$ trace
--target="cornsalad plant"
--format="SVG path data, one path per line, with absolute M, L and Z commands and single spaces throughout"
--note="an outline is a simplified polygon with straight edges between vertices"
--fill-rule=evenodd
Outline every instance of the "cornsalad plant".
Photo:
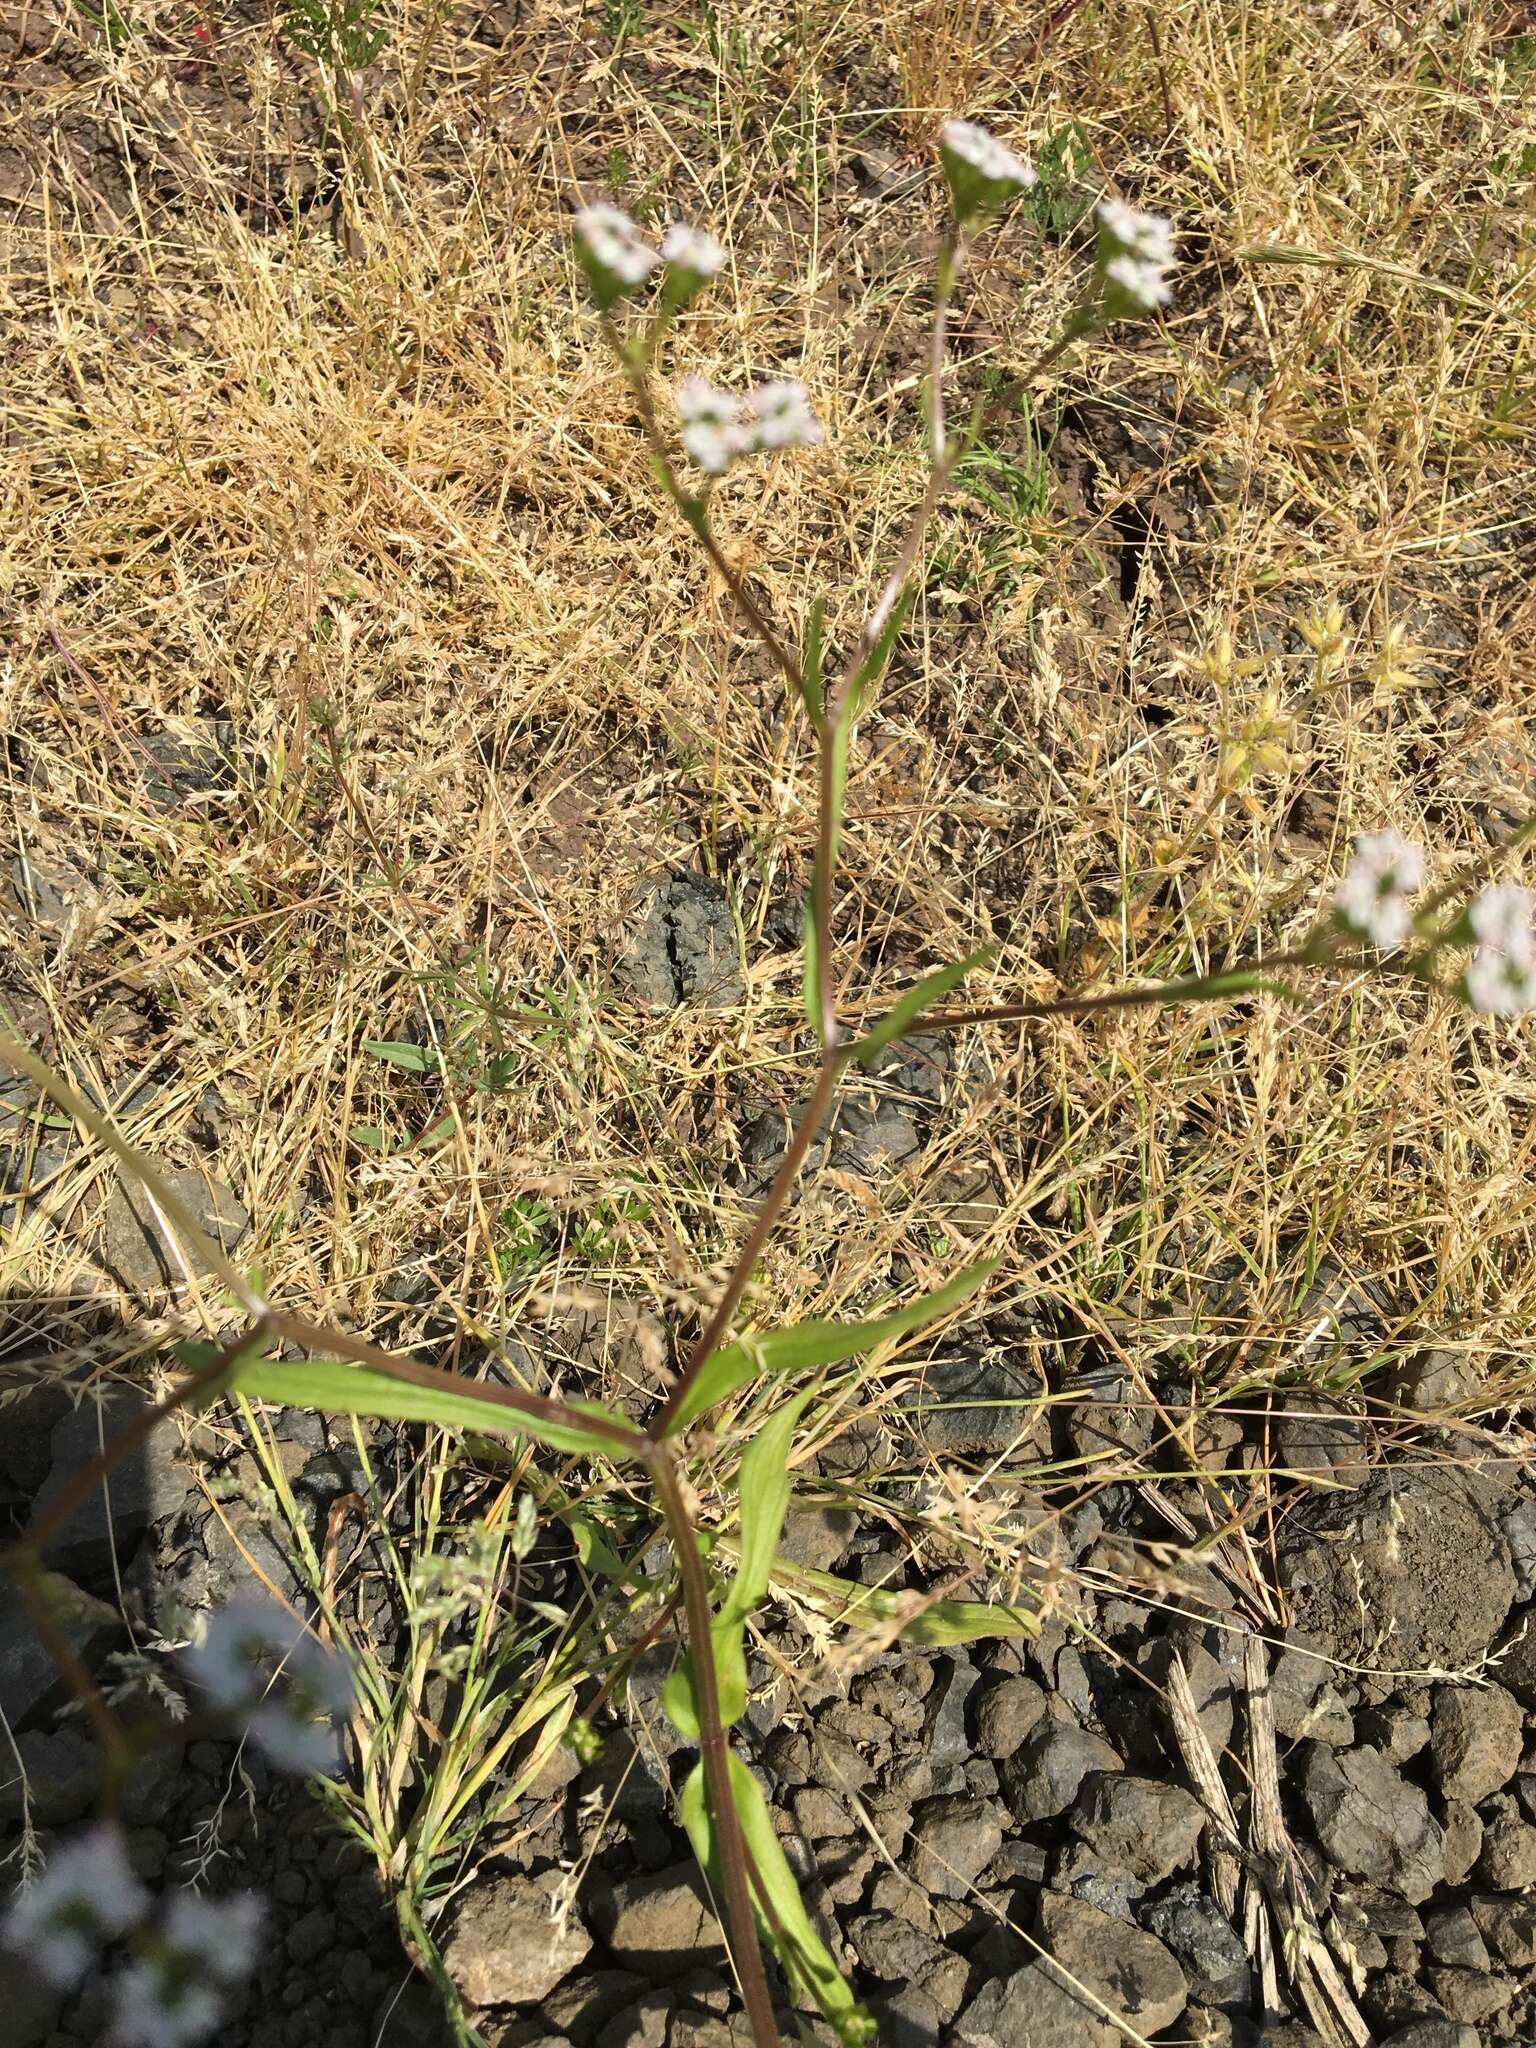
M 688 373 L 670 393 L 682 468 L 658 404 L 659 365 L 677 315 L 717 277 L 726 253 L 707 231 L 674 222 L 654 246 L 622 211 L 603 203 L 575 214 L 575 247 L 604 336 L 627 383 L 659 486 L 695 536 L 804 713 L 818 753 L 817 852 L 805 919 L 805 1012 L 819 1055 L 814 1082 L 775 1178 L 684 1365 L 643 1429 L 605 1406 L 457 1376 L 284 1314 L 253 1279 L 232 1269 L 146 1162 L 26 1049 L 0 1040 L 2 1054 L 114 1151 L 242 1304 L 247 1324 L 85 1470 L 6 1560 L 86 1707 L 106 1754 L 107 1819 L 59 1852 L 13 1907 L 3 1932 L 56 1984 L 74 1984 L 109 1945 L 129 1954 L 115 1980 L 115 2036 L 121 2048 L 181 2048 L 217 2030 L 227 1988 L 252 1965 L 261 1905 L 245 1897 L 215 1903 L 185 1890 L 156 1906 L 134 1876 L 110 1817 L 116 1790 L 149 1738 L 120 1728 L 52 1622 L 40 1560 L 45 1541 L 150 1426 L 223 1394 L 532 1439 L 557 1451 L 627 1468 L 647 1481 L 671 1540 L 676 1587 L 661 1612 L 680 1616 L 686 1651 L 663 1691 L 663 1707 L 700 1756 L 681 1793 L 681 1817 L 723 1907 L 729 1947 L 757 2048 L 776 2048 L 780 2035 L 762 1951 L 771 1949 L 794 2003 L 818 2010 L 848 2045 L 873 2039 L 874 2027 L 811 1924 L 755 1780 L 729 1739 L 747 1704 L 746 1624 L 767 1595 L 790 1490 L 787 1455 L 815 1382 L 780 1406 L 740 1459 L 735 1533 L 702 1531 L 689 1476 L 690 1430 L 736 1389 L 773 1376 L 808 1375 L 948 1313 L 987 1277 L 975 1267 L 926 1297 L 872 1320 L 732 1334 L 751 1277 L 848 1072 L 902 1037 L 998 1022 L 1289 993 L 1283 971 L 1341 967 L 1411 976 L 1484 1014 L 1506 1016 L 1536 1007 L 1536 894 L 1514 884 L 1457 877 L 1424 898 L 1426 857 L 1390 829 L 1363 835 L 1326 911 L 1302 947 L 1251 967 L 1153 986 L 972 1010 L 941 1007 L 983 953 L 937 971 L 856 1026 L 836 1013 L 832 910 L 851 746 L 900 634 L 931 519 L 982 424 L 982 407 L 956 432 L 945 417 L 946 321 L 972 240 L 1037 180 L 1031 165 L 976 123 L 949 121 L 938 139 L 951 216 L 937 258 L 927 376 L 928 484 L 858 634 L 838 667 L 829 668 L 820 601 L 800 645 L 771 619 L 718 540 L 711 519 L 711 490 L 736 463 L 818 443 L 823 430 L 802 382 L 774 377 L 737 396 Z M 186 1669 L 217 1715 L 237 1720 L 280 1766 L 315 1773 L 338 1765 L 336 1726 L 353 1693 L 346 1662 L 279 1613 L 241 1604 L 213 1618 Z M 1026 393 L 1067 351 L 1113 322 L 1153 315 L 1171 299 L 1172 225 L 1110 196 L 1097 206 L 1095 250 L 1079 301 L 1047 348 L 995 404 Z M 923 1612 L 927 1641 L 1030 1630 L 1031 1611 L 940 1600 Z M 1322 616 L 1305 629 L 1321 665 L 1330 660 L 1341 622 Z M 588 1544 L 588 1570 L 622 1578 L 628 1568 L 599 1544 Z M 565 1739 L 590 1747 L 590 1724 L 569 1716 Z M 275 1343 L 333 1358 L 269 1359 Z

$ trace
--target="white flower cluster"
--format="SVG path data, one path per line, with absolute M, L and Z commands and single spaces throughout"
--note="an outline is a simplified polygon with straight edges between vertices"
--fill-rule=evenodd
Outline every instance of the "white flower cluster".
M 110 1944 L 127 1937 L 136 1953 L 111 1984 L 113 2019 L 109 2038 L 114 2048 L 191 2048 L 215 2032 L 224 2017 L 226 1991 L 249 1974 L 255 1962 L 263 1908 L 256 1896 L 242 1893 L 216 1902 L 188 1889 L 175 1893 L 157 1918 L 150 1918 L 151 1899 L 132 1871 L 122 1834 L 114 1828 L 101 1825 L 56 1851 L 42 1873 L 20 1892 L 0 1925 L 0 1938 L 50 1984 L 63 1991 L 76 1987 Z
M 141 1942 L 141 1952 L 116 1981 L 113 2048 L 191 2048 L 215 2032 L 224 2016 L 226 1992 L 251 1974 L 265 1909 L 254 1894 L 237 1894 L 217 1902 L 185 1889 L 174 1896 L 160 1920 Z
M 1463 977 L 1467 998 L 1474 1009 L 1487 1014 L 1512 1015 L 1536 1008 L 1536 891 L 1503 882 L 1484 889 L 1468 908 L 1468 920 L 1477 943 Z
M 721 474 L 738 455 L 793 446 L 814 446 L 823 435 L 802 382 L 793 379 L 773 380 L 756 386 L 742 399 L 693 374 L 677 390 L 676 401 L 682 443 L 693 461 L 710 474 Z
M 633 220 L 621 210 L 604 202 L 581 208 L 574 217 L 574 228 L 591 265 L 607 275 L 623 290 L 633 290 L 641 286 L 660 260 L 658 252 L 642 239 Z
M 688 273 L 702 281 L 712 278 L 720 269 L 725 259 L 725 252 L 721 244 L 707 232 L 680 221 L 669 224 L 663 237 L 660 252 L 663 261 L 672 268 Z
M 1171 222 L 1164 216 L 1142 212 L 1115 198 L 1102 201 L 1097 210 L 1101 231 L 1100 259 L 1106 284 L 1114 287 L 1132 303 L 1132 310 L 1151 311 L 1172 301 L 1172 289 L 1165 274 L 1176 262 Z
M 1424 883 L 1425 865 L 1421 850 L 1391 829 L 1357 837 L 1353 857 L 1333 897 L 1334 912 L 1342 924 L 1381 949 L 1396 948 L 1407 938 L 1412 925 L 1411 897 Z
M 281 1768 L 308 1773 L 332 1772 L 340 1762 L 334 1718 L 346 1714 L 354 1695 L 345 1663 L 276 1606 L 258 1599 L 233 1600 L 208 1619 L 202 1640 L 185 1653 L 186 1670 L 223 1712 L 239 1718 L 266 1755 Z
M 597 203 L 578 210 L 573 221 L 579 253 L 595 298 L 605 310 L 644 284 L 657 265 L 665 264 L 668 274 L 667 285 L 673 306 L 686 300 L 719 271 L 726 255 L 721 245 L 708 233 L 678 220 L 666 228 L 659 251 L 644 239 L 631 217 L 611 204 Z
M 940 150 L 987 183 L 1006 187 L 1013 193 L 1034 187 L 1039 180 L 1035 168 L 980 124 L 960 119 L 945 121 L 940 131 Z
M 1040 181 L 1034 167 L 974 121 L 946 121 L 939 131 L 939 155 L 958 227 L 966 228 L 985 220 Z
M 100 1825 L 56 1851 L 43 1872 L 17 1895 L 0 1927 L 6 1946 L 27 1957 L 40 1976 L 59 1989 L 71 1988 L 79 1982 L 102 1949 L 146 1917 L 150 1898 L 131 1869 L 121 1833 Z

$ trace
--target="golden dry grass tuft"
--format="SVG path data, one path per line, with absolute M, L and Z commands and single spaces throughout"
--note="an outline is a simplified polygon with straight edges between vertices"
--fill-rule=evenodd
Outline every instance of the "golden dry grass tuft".
M 1260 960 L 1306 933 L 1357 830 L 1390 823 L 1428 844 L 1436 879 L 1484 862 L 1530 802 L 1536 620 L 1531 584 L 1533 42 L 1498 0 L 1445 9 L 1159 0 L 1145 10 L 914 0 L 877 9 L 384 5 L 389 41 L 343 120 L 314 65 L 254 8 L 217 21 L 159 4 L 51 15 L 21 0 L 0 33 L 5 460 L 0 475 L 6 1010 L 163 1163 L 210 1165 L 253 1216 L 248 1252 L 285 1305 L 458 1358 L 512 1333 L 564 1287 L 652 1303 L 676 1324 L 744 1231 L 743 1132 L 804 1087 L 796 918 L 810 859 L 813 758 L 773 676 L 656 490 L 626 401 L 575 287 L 562 220 L 578 194 L 710 223 L 731 263 L 678 332 L 676 363 L 728 381 L 791 370 L 811 383 L 828 444 L 726 484 L 720 530 L 791 634 L 821 591 L 843 639 L 923 482 L 916 376 L 940 206 L 925 141 L 950 110 L 990 120 L 1047 168 L 1041 202 L 987 236 L 963 290 L 952 366 L 957 408 L 1032 358 L 1083 279 L 1082 209 L 1106 185 L 1174 215 L 1184 264 L 1167 324 L 1117 330 L 992 432 L 936 530 L 933 566 L 854 764 L 838 935 L 849 1010 L 990 939 L 999 952 L 969 993 L 990 1002 Z M 1525 1398 L 1536 1296 L 1531 1037 L 1390 980 L 1335 976 L 1242 1006 L 972 1034 L 910 1159 L 815 1181 L 764 1266 L 754 1312 L 782 1320 L 936 1282 L 964 1256 L 1002 1261 L 980 1328 L 1015 1332 L 1054 1374 L 1089 1339 L 1150 1398 L 1176 1345 L 1191 1409 L 1261 1403 L 1277 1382 L 1379 1393 L 1383 1362 L 1434 1342 L 1481 1369 L 1485 1412 Z M 114 1175 L 89 1148 L 46 1170 L 0 1246 L 0 1287 L 15 1353 L 100 1332 L 89 1224 Z M 688 865 L 719 879 L 739 918 L 741 1001 L 647 1012 L 614 972 L 648 883 Z M 983 1585 L 1006 1583 L 1016 1555 L 966 1478 L 934 1472 L 930 1491 L 871 1503 Z M 1385 1303 L 1371 1338 L 1309 1344 L 1321 1285 Z M 367 1039 L 448 1046 L 449 1086 L 368 1054 Z M 229 787 L 174 787 L 164 763 L 221 755 Z M 23 913 L 33 869 L 76 891 L 50 921 Z M 1339 654 L 1321 663 L 1298 630 L 1337 606 Z M 216 1328 L 218 1300 L 183 1288 L 177 1321 Z M 910 1351 L 848 1397 L 868 1406 L 910 1370 Z M 471 1085 L 502 1051 L 517 1055 L 504 1089 Z M 116 1304 L 148 1350 L 166 1324 Z

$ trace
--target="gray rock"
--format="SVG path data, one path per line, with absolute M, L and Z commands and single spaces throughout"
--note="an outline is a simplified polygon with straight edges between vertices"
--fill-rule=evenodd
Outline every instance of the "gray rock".
M 1145 1885 L 1157 1885 L 1179 1871 L 1193 1866 L 1206 1821 L 1205 1808 L 1187 1791 L 1173 1783 L 1123 1774 L 1095 1774 L 1084 1780 L 1069 1825 L 1101 1865 L 1113 1872 L 1125 1872 Z
M 34 1497 L 46 1479 L 52 1456 L 51 1435 L 54 1426 L 75 1406 L 64 1384 L 52 1377 L 26 1378 L 7 1375 L 0 1379 L 0 1474 L 24 1499 Z M 38 1361 L 36 1369 L 40 1375 L 49 1373 L 49 1361 Z
M 1074 1803 L 1084 1778 L 1093 1772 L 1114 1772 L 1123 1768 L 1120 1759 L 1105 1742 L 1072 1724 L 1051 1719 L 1040 1723 L 1014 1754 L 999 1765 L 1003 1794 L 1014 1817 L 1026 1825 L 1062 1814 Z
M 696 1002 L 708 1008 L 729 1008 L 740 1002 L 744 991 L 737 924 L 724 888 L 715 879 L 688 870 L 653 884 L 645 896 L 637 930 L 617 964 L 617 977 L 639 1001 L 661 1011 Z
M 1046 1694 L 1035 1681 L 1021 1675 L 1006 1677 L 981 1692 L 977 1698 L 974 1710 L 976 1748 L 982 1756 L 996 1760 L 1011 1756 L 1044 1717 L 1047 1706 Z
M 1512 1635 L 1496 1654 L 1493 1668 L 1500 1681 L 1530 1711 L 1536 1711 L 1536 1612 L 1528 1608 L 1522 1611 Z
M 1288 1397 L 1287 1406 L 1273 1429 L 1273 1462 L 1280 1471 L 1322 1476 L 1343 1484 L 1359 1484 L 1369 1473 L 1368 1441 L 1364 1424 L 1358 1417 L 1325 1412 L 1313 1394 Z
M 1146 1395 L 1131 1377 L 1113 1366 L 1097 1366 L 1077 1376 L 1069 1390 L 1073 1405 L 1060 1407 L 1063 1456 L 1105 1465 L 1140 1459 L 1150 1448 L 1159 1433 L 1159 1420 Z
M 818 1505 L 806 1507 L 793 1507 L 786 1517 L 778 1548 L 779 1554 L 793 1563 L 813 1570 L 832 1571 L 846 1554 L 855 1525 L 855 1518 L 851 1511 Z
M 1512 1564 L 1516 1577 L 1517 1599 L 1528 1602 L 1536 1592 L 1536 1500 L 1524 1499 L 1513 1505 L 1501 1518 L 1501 1528 L 1509 1546 Z
M 140 733 L 133 740 L 134 757 L 144 776 L 147 796 L 158 808 L 182 811 L 206 808 L 209 800 L 231 790 L 237 778 L 237 757 L 233 728 L 229 721 L 217 720 L 177 732 Z
M 721 2017 L 700 2014 L 680 2009 L 673 2016 L 667 2038 L 667 2048 L 753 2048 L 753 2037 L 749 2021 L 743 2013 Z
M 1448 2019 L 1418 2021 L 1394 2033 L 1381 2044 L 1381 2048 L 1479 2048 L 1478 2037 L 1475 2027 Z
M 23 1730 L 35 1719 L 62 1704 L 68 1690 L 53 1655 L 37 1635 L 27 1609 L 10 1582 L 0 1578 L 0 1713 L 14 1733 Z M 48 1601 L 52 1622 L 72 1652 L 90 1669 L 122 1633 L 122 1619 L 110 1606 L 88 1594 L 59 1573 L 42 1573 L 38 1580 L 39 1593 Z
M 950 1953 L 931 1934 L 902 1916 L 886 1910 L 861 1915 L 849 1922 L 846 1935 L 861 1966 L 879 1980 L 890 1983 L 917 1980 L 943 1960 Z
M 634 1973 L 616 1969 L 596 1970 L 586 1969 L 576 1978 L 559 1985 L 541 2001 L 540 2017 L 546 2024 L 575 2041 L 588 2042 L 605 2023 L 648 1990 L 646 1979 Z
M 650 1978 L 664 1981 L 700 1966 L 719 1967 L 726 1962 L 725 1946 L 695 1864 L 682 1862 L 651 1874 L 593 1888 L 589 1912 L 590 1921 L 618 1961 Z
M 1497 1800 L 1497 1812 L 1485 1823 L 1482 1847 L 1476 1868 L 1481 1882 L 1495 1891 L 1517 1891 L 1536 1884 L 1536 1827 L 1522 1818 L 1507 1794 Z
M 999 1849 L 1004 1832 L 993 1810 L 968 1794 L 930 1799 L 916 1809 L 912 1829 L 912 1875 L 917 1885 L 934 1897 L 961 1898 Z
M 100 1783 L 100 1755 L 95 1744 L 71 1725 L 49 1732 L 32 1730 L 16 1738 L 21 1767 L 18 1771 L 16 1757 L 0 1750 L 0 1819 L 18 1820 L 28 1813 L 33 1824 L 45 1827 L 61 1826 L 81 1817 L 94 1802 Z
M 53 1567 L 84 1582 L 112 1583 L 114 1563 L 124 1564 L 147 1526 L 179 1510 L 188 1492 L 189 1479 L 178 1458 L 173 1430 L 158 1426 L 111 1470 L 44 1547 L 45 1561 Z M 52 1462 L 49 1476 L 37 1500 L 38 1514 L 42 1514 L 117 1434 L 151 1405 L 135 1388 L 111 1387 L 100 1404 L 89 1398 L 59 1421 L 51 1434 Z
M 72 863 L 56 855 L 31 852 L 17 856 L 10 864 L 0 905 L 12 909 L 54 940 L 63 941 L 73 930 L 98 924 L 105 914 L 108 900 L 100 882 Z
M 1172 1886 L 1158 1899 L 1140 1909 L 1141 1924 L 1170 1950 L 1184 1971 L 1192 1997 L 1209 2006 L 1246 2010 L 1251 1994 L 1251 1971 L 1246 1947 L 1215 1904 L 1194 1880 Z
M 1119 2048 L 1122 2033 L 1072 1992 L 1043 1961 L 1035 1961 L 1007 1976 L 993 1977 L 961 2013 L 949 2038 L 956 2048 Z
M 1483 1840 L 1483 1823 L 1475 1809 L 1463 1801 L 1450 1800 L 1445 1803 L 1443 1823 L 1444 1882 L 1454 1886 L 1464 1882 L 1476 1864 L 1481 1853 Z
M 1335 1685 L 1327 1656 L 1304 1633 L 1293 1629 L 1287 1631 L 1287 1645 L 1274 1656 L 1269 1679 L 1271 1704 L 1277 1733 L 1293 1741 L 1307 1739 L 1346 1748 L 1354 1741 L 1354 1722 Z
M 1041 1895 L 1038 1936 L 1058 1966 L 1142 2034 L 1153 2034 L 1172 2024 L 1184 2010 L 1189 1991 L 1182 1971 L 1170 1951 L 1151 1934 L 1104 1913 L 1081 1900 L 1051 1891 Z
M 1428 1746 L 1430 1739 L 1430 1723 L 1424 1716 L 1401 1706 L 1369 1707 L 1355 1720 L 1360 1740 L 1378 1749 L 1394 1764 L 1404 1763 Z
M 1384 1667 L 1460 1670 L 1476 1663 L 1498 1637 L 1514 1597 L 1516 1584 L 1507 1541 L 1498 1523 L 1501 1481 L 1476 1470 L 1442 1466 L 1380 1472 L 1355 1492 L 1308 1500 L 1287 1526 L 1279 1553 L 1279 1574 L 1297 1626 L 1309 1632 L 1328 1653 L 1352 1664 L 1377 1661 Z M 1397 1684 L 1384 1674 L 1360 1680 L 1367 1701 L 1385 1700 Z M 1362 1612 L 1379 1646 L 1361 1657 Z
M 967 1725 L 967 1705 L 979 1682 L 980 1674 L 967 1658 L 951 1655 L 937 1666 L 935 1682 L 925 1702 L 923 1754 L 935 1766 L 963 1763 L 973 1754 Z
M 621 2010 L 603 2026 L 596 2036 L 597 2048 L 662 2048 L 669 2031 L 669 2024 L 675 2009 L 675 2000 L 669 1992 L 652 1990 L 644 1994 L 630 2006 Z
M 932 1358 L 923 1366 L 918 1382 L 903 1398 L 902 1408 L 917 1439 L 939 1458 L 970 1457 L 1024 1461 L 1040 1455 L 1049 1440 L 1048 1411 L 1041 1403 L 1047 1391 L 1038 1369 L 993 1353 Z
M 1456 1967 L 1487 1970 L 1491 1961 L 1484 1939 L 1469 1908 L 1464 1905 L 1450 1905 L 1425 1915 L 1426 1942 L 1431 1955 L 1440 1963 Z
M 882 1993 L 870 2001 L 869 2008 L 878 2025 L 878 2040 L 882 2048 L 933 2048 L 942 2028 L 943 2016 L 937 2003 L 926 1991 L 916 1985 L 909 1984 L 899 1989 Z
M 1509 2005 L 1518 1988 L 1512 1978 L 1477 1969 L 1436 1968 L 1430 1974 L 1430 1984 L 1436 1999 L 1450 2018 L 1467 2023 L 1488 2019 Z
M 916 1154 L 922 1144 L 921 1127 L 928 1109 L 941 1097 L 952 1057 L 943 1040 L 888 1048 L 869 1074 L 851 1074 L 841 1091 L 829 1131 L 812 1146 L 808 1168 L 813 1172 L 827 1165 L 867 1181 L 875 1181 Z M 791 1122 L 798 1111 L 775 1110 L 759 1117 L 747 1133 L 743 1144 L 744 1182 L 750 1191 L 764 1191 L 781 1163 Z
M 1443 1835 L 1420 1788 L 1409 1784 L 1379 1752 L 1365 1747 L 1339 1754 L 1318 1743 L 1308 1744 L 1299 1776 L 1299 1791 L 1317 1841 L 1335 1867 L 1389 1887 L 1414 1904 L 1428 1898 L 1443 1876 Z
M 1536 1967 L 1536 1897 L 1477 1895 L 1470 1900 L 1469 1908 L 1474 1924 L 1495 1958 L 1505 1966 L 1529 1972 Z
M 69 1994 L 48 1985 L 28 1959 L 0 1945 L 0 2012 L 4 2013 L 5 2038 L 9 2048 L 45 2048 L 54 2036 L 54 2026 Z
M 480 1877 L 459 1901 L 451 1929 L 441 1946 L 444 1966 L 459 1992 L 474 2006 L 516 2005 L 542 2000 L 581 1963 L 592 1947 L 590 1936 L 571 1914 L 558 1921 L 551 1916 L 551 1900 L 545 1891 L 522 1875 L 495 1875 Z
M 1437 1779 L 1445 1795 L 1475 1805 L 1507 1784 L 1519 1764 L 1523 1742 L 1523 1716 L 1519 1702 L 1501 1686 L 1457 1687 L 1442 1685 L 1436 1691 L 1432 1719 L 1432 1746 Z
M 845 1806 L 824 1788 L 811 1786 L 796 1791 L 792 1796 L 791 1805 L 797 1827 L 807 1841 L 816 1842 L 852 1836 L 856 1831 L 855 1822 Z
M 120 1183 L 113 1191 L 104 1209 L 96 1252 L 103 1266 L 128 1292 L 147 1299 L 183 1285 L 187 1268 L 197 1274 L 209 1270 L 192 1243 L 184 1244 L 172 1224 L 169 1229 L 141 1186 Z M 193 1167 L 164 1169 L 159 1176 L 208 1237 L 227 1252 L 234 1249 L 249 1231 L 250 1215 L 225 1183 Z

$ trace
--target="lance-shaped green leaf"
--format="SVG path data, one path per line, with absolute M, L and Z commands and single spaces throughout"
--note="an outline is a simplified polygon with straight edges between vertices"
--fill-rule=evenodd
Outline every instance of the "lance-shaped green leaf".
M 807 1392 L 786 1405 L 757 1433 L 742 1460 L 737 1483 L 740 1534 L 737 1546 L 738 1568 L 711 1629 L 721 1723 L 728 1728 L 746 1708 L 745 1624 L 766 1596 L 791 1489 L 788 1459 L 794 1432 L 809 1396 Z M 698 1740 L 700 1726 L 692 1650 L 681 1666 L 671 1674 L 662 1689 L 662 1706 L 679 1731 L 689 1739 Z
M 854 721 L 862 714 L 872 690 L 884 671 L 915 594 L 915 584 L 908 582 L 897 597 L 887 617 L 852 678 L 847 694 L 848 716 Z
M 992 1639 L 1038 1635 L 1041 1622 L 1037 1611 L 1024 1606 L 940 1599 L 925 1602 L 916 1594 L 869 1586 L 778 1558 L 772 1567 L 772 1579 L 834 1624 L 883 1633 L 893 1632 L 906 1642 L 936 1647 Z
M 476 1391 L 474 1382 L 453 1383 L 445 1373 L 431 1385 L 400 1379 L 377 1368 L 306 1358 L 289 1361 L 257 1360 L 241 1365 L 230 1378 L 230 1389 L 251 1398 L 328 1412 L 422 1422 L 466 1430 L 526 1434 L 564 1453 L 622 1455 L 629 1444 L 641 1445 L 640 1433 L 599 1404 L 581 1399 L 563 1402 L 570 1419 L 512 1407 L 490 1387 Z M 577 1417 L 591 1417 L 591 1427 L 584 1427 Z
M 406 1071 L 421 1074 L 436 1074 L 441 1068 L 441 1057 L 436 1047 L 403 1041 L 365 1039 L 361 1042 L 362 1050 L 388 1064 Z
M 931 973 L 899 999 L 885 1017 L 852 1047 L 853 1054 L 866 1068 L 879 1053 L 909 1030 L 921 1015 L 939 1001 L 969 973 L 993 956 L 996 948 L 989 946 L 980 949 L 958 962 Z
M 1221 1000 L 1252 993 L 1267 993 L 1293 999 L 1295 991 L 1286 983 L 1257 971 L 1234 971 L 1175 982 L 1152 994 L 1151 1000 L 1162 1006 L 1176 1006 L 1180 1004 Z
M 805 637 L 799 681 L 801 699 L 814 727 L 820 732 L 823 721 L 823 659 L 825 600 L 819 597 L 813 603 Z
M 762 1935 L 775 1954 L 795 1992 L 814 2003 L 848 2047 L 875 2040 L 875 2024 L 857 1999 L 813 1927 L 755 1779 L 735 1755 L 728 1752 L 727 1760 L 737 1820 L 746 1853 L 754 1908 Z M 702 1762 L 687 1779 L 680 1801 L 680 1814 L 694 1851 L 720 1896 L 723 1885 Z
M 995 1267 L 995 1262 L 986 1262 L 967 1269 L 940 1288 L 901 1309 L 872 1320 L 846 1323 L 815 1320 L 737 1340 L 710 1355 L 673 1420 L 669 1434 L 674 1434 L 727 1395 L 761 1375 L 778 1375 L 846 1360 L 868 1350 L 884 1340 L 918 1329 L 947 1313 L 979 1288 Z

